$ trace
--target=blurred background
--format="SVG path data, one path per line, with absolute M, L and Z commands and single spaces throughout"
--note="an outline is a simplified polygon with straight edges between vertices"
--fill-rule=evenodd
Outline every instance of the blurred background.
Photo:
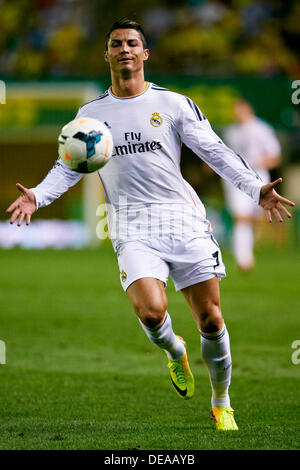
M 49 171 L 57 157 L 57 137 L 62 126 L 75 117 L 78 107 L 85 102 L 95 98 L 110 85 L 109 71 L 103 57 L 105 34 L 115 20 L 125 16 L 140 22 L 145 30 L 151 55 L 146 67 L 146 79 L 189 96 L 200 107 L 217 133 L 222 137 L 226 129 L 234 120 L 234 105 L 241 97 L 250 101 L 257 115 L 273 127 L 282 147 L 281 165 L 272 171 L 272 177 L 282 176 L 285 180 L 280 192 L 300 204 L 300 106 L 297 102 L 297 81 L 300 77 L 300 2 L 296 0 L 227 0 L 145 0 L 141 2 L 133 0 L 111 2 L 107 0 L 0 0 L 0 78 L 6 87 L 6 100 L 0 100 L 0 246 L 8 248 L 18 245 L 25 248 L 68 247 L 80 248 L 100 241 L 95 239 L 96 205 L 102 198 L 101 189 L 95 185 L 94 175 L 85 176 L 80 183 L 53 204 L 37 213 L 30 227 L 19 228 L 9 225 L 5 209 L 18 195 L 15 183 L 20 182 L 29 188 L 38 184 Z M 192 152 L 184 147 L 182 159 L 182 173 L 203 200 L 217 237 L 224 246 L 231 246 L 232 220 L 225 203 L 223 189 L 219 177 L 208 169 Z M 265 224 L 260 234 L 260 240 L 282 245 L 295 245 L 300 243 L 300 212 L 295 208 L 292 222 L 279 229 L 279 225 L 271 229 Z M 94 205 L 87 205 L 92 199 Z
M 0 0 L 0 349 L 0 449 L 118 449 L 131 450 L 156 449 L 299 449 L 299 388 L 300 356 L 299 344 L 300 188 L 300 0 L 122 0 Z M 206 370 L 200 356 L 199 336 L 184 297 L 176 293 L 170 279 L 167 293 L 174 329 L 188 340 L 190 361 L 199 392 L 191 402 L 181 401 L 170 391 L 165 362 L 159 349 L 152 346 L 137 322 L 130 304 L 120 286 L 118 266 L 109 239 L 96 239 L 96 227 L 104 214 L 95 210 L 103 198 L 97 175 L 88 175 L 53 204 L 36 212 L 29 227 L 10 225 L 5 209 L 19 196 L 16 181 L 29 188 L 37 186 L 57 160 L 57 141 L 61 128 L 75 116 L 80 105 L 97 97 L 110 86 L 109 71 L 103 57 L 105 34 L 114 21 L 126 15 L 143 24 L 151 53 L 146 65 L 147 80 L 189 96 L 201 109 L 222 139 L 234 121 L 235 104 L 241 98 L 249 100 L 258 116 L 272 126 L 281 145 L 282 160 L 279 166 L 272 170 L 272 177 L 284 177 L 280 192 L 296 202 L 292 219 L 283 224 L 263 222 L 257 235 L 257 261 L 254 272 L 243 275 L 232 261 L 233 220 L 226 203 L 220 178 L 187 148 L 182 148 L 181 171 L 202 199 L 222 250 L 228 276 L 222 283 L 222 304 L 233 352 L 233 381 L 230 394 L 241 432 L 238 436 L 218 435 L 209 426 L 210 389 Z M 1 344 L 6 346 L 6 358 L 1 357 Z M 171 419 L 175 408 L 178 423 Z

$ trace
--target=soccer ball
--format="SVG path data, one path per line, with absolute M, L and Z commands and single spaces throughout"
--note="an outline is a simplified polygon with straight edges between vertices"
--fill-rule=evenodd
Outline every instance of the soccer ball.
M 70 122 L 63 127 L 58 139 L 58 152 L 60 158 L 68 168 L 80 173 L 91 173 L 103 167 L 111 157 L 113 148 L 113 141 L 111 133 L 105 124 L 93 118 L 85 117 L 83 118 L 78 118 Z

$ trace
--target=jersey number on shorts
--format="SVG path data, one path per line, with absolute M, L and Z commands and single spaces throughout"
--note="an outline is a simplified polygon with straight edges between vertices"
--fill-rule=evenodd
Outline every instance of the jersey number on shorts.
M 216 263 L 218 263 L 213 267 L 215 268 L 219 266 L 220 265 L 219 258 L 219 252 L 217 251 L 212 254 L 212 256 L 216 259 Z

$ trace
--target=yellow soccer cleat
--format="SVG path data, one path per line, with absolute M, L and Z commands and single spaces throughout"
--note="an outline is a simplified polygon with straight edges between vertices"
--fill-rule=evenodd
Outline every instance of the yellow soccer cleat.
M 238 427 L 235 421 L 234 416 L 234 410 L 230 407 L 221 406 L 219 407 L 214 407 L 212 408 L 210 417 L 214 421 L 216 425 L 216 429 L 222 431 L 231 431 L 238 430 Z
M 183 357 L 177 360 L 172 361 L 168 358 L 168 365 L 172 384 L 176 392 L 181 398 L 185 399 L 189 399 L 193 397 L 194 393 L 194 378 L 190 369 L 187 357 L 187 353 L 185 353 Z M 182 338 L 178 336 L 182 342 L 186 349 L 186 344 Z

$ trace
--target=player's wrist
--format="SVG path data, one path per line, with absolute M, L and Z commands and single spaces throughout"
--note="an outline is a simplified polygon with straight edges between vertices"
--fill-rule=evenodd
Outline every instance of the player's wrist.
M 37 196 L 38 193 L 37 192 L 35 188 L 30 188 L 29 190 L 32 194 L 34 198 L 35 207 L 35 211 L 36 211 L 40 208 L 41 204 L 41 202 Z

